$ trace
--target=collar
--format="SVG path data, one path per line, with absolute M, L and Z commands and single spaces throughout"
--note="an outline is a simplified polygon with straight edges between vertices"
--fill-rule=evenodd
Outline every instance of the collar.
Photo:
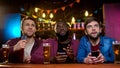
M 99 41 L 100 46 L 104 46 L 103 42 L 104 44 L 104 41 L 103 36 L 100 36 L 100 43 Z M 90 42 L 87 36 L 85 36 L 87 41 L 87 44 L 90 44 Z
M 67 44 L 71 42 L 71 41 L 72 40 L 68 39 L 66 41 L 60 42 L 59 40 L 57 41 L 61 44 Z

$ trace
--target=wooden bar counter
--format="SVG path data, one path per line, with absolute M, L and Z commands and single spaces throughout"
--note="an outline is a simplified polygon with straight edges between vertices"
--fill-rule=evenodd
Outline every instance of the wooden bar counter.
M 4 67 L 15 68 L 19 67 L 22 68 L 27 68 L 25 67 L 32 68 L 120 68 L 120 64 L 0 64 L 0 68 L 6 68 Z

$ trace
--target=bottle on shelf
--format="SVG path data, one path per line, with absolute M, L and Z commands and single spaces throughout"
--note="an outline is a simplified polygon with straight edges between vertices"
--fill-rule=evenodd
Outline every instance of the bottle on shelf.
M 76 33 L 73 33 L 73 38 L 71 39 L 76 40 Z

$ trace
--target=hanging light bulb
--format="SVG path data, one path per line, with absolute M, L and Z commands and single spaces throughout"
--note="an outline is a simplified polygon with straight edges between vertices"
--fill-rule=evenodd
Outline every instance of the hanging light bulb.
M 44 19 L 46 17 L 45 13 L 43 13 L 42 16 Z
M 40 8 L 36 8 L 33 10 L 37 13 L 39 9 Z
M 73 17 L 72 16 L 71 24 L 74 24 L 75 22 L 75 18 Z
M 50 13 L 50 17 L 52 20 L 53 17 L 53 13 Z
M 85 11 L 85 16 L 87 17 L 89 15 L 88 11 Z

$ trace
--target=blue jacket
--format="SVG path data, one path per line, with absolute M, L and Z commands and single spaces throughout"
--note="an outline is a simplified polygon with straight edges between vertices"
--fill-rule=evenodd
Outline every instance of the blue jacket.
M 112 46 L 112 42 L 115 41 L 111 38 L 104 36 L 100 36 L 100 50 L 103 55 L 105 58 L 105 63 L 113 63 L 114 61 L 114 52 Z M 91 45 L 89 41 L 87 36 L 83 36 L 80 41 L 79 48 L 78 49 L 77 60 L 79 63 L 83 63 L 84 62 L 84 58 L 88 57 L 87 56 L 91 51 Z

